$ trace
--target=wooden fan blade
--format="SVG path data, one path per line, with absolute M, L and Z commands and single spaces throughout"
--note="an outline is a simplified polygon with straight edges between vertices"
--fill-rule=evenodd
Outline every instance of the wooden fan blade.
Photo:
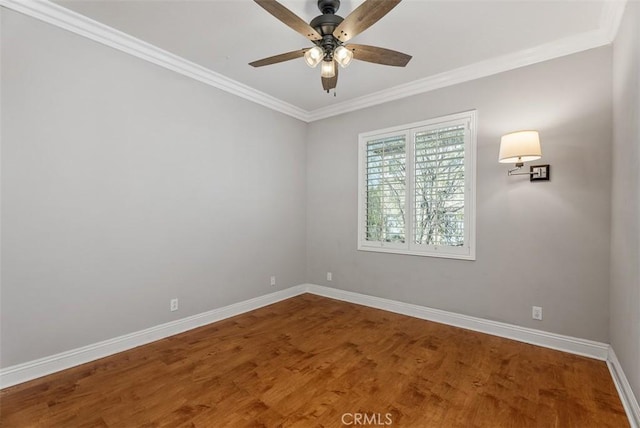
M 333 35 L 342 42 L 345 42 L 368 28 L 374 24 L 384 16 L 402 0 L 366 0 L 342 21 L 334 30 Z
M 259 60 L 250 63 L 248 64 L 254 67 L 259 67 L 278 63 L 298 58 L 303 57 L 305 52 L 308 50 L 307 48 L 298 50 L 273 56 Z
M 359 60 L 385 65 L 403 67 L 411 60 L 412 56 L 400 52 L 379 47 L 355 44 L 349 44 L 344 46 L 353 52 L 353 58 Z
M 281 4 L 274 0 L 253 0 L 260 6 L 279 20 L 308 39 L 314 41 L 321 40 L 322 37 L 316 30 L 303 20 Z
M 337 84 L 338 76 L 338 67 L 336 64 L 335 69 L 335 73 L 334 77 L 330 78 L 328 78 L 322 77 L 322 85 L 324 90 L 328 92 L 332 89 L 336 88 Z

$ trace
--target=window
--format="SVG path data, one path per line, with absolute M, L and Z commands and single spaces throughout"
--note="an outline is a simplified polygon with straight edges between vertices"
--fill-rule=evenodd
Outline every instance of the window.
M 475 260 L 475 131 L 476 111 L 471 111 L 403 126 L 360 134 L 359 139 L 359 226 L 358 249 L 362 250 Z

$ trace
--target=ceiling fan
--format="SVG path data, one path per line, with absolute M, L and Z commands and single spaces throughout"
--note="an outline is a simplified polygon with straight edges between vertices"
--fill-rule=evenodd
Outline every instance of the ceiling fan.
M 275 0 L 253 0 L 259 5 L 279 20 L 311 41 L 315 46 L 273 56 L 252 62 L 248 65 L 255 67 L 265 66 L 303 57 L 308 65 L 313 68 L 321 63 L 321 76 L 323 89 L 328 92 L 337 86 L 338 70 L 336 63 L 344 68 L 354 59 L 385 65 L 404 67 L 412 57 L 403 53 L 379 47 L 356 44 L 344 44 L 349 40 L 373 25 L 398 4 L 402 0 L 366 0 L 344 19 L 335 14 L 340 5 L 340 0 L 317 0 L 317 5 L 322 14 L 316 17 L 308 24 L 299 17 Z

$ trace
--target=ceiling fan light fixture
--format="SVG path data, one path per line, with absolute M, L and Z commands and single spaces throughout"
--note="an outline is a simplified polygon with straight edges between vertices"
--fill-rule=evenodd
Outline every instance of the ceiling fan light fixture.
M 353 52 L 349 49 L 343 46 L 338 46 L 335 50 L 333 56 L 334 58 L 342 68 L 346 68 L 350 63 L 353 58 Z
M 309 67 L 314 68 L 321 62 L 324 56 L 324 52 L 322 48 L 318 46 L 314 46 L 314 47 L 310 49 L 305 52 L 304 57 L 305 61 Z
M 333 78 L 335 75 L 335 62 L 332 60 L 324 60 L 323 62 L 322 60 L 321 73 L 321 77 L 326 78 Z
M 365 0 L 345 18 L 335 15 L 342 0 L 317 0 L 317 6 L 322 14 L 314 18 L 308 23 L 280 3 L 281 0 L 253 0 L 274 17 L 312 42 L 313 46 L 261 59 L 248 64 L 254 68 L 283 62 L 303 57 L 308 66 L 314 68 L 321 62 L 322 87 L 326 92 L 336 88 L 339 73 L 337 62 L 343 68 L 347 67 L 353 59 L 389 66 L 405 67 L 412 56 L 399 52 L 374 46 L 352 44 L 344 45 L 351 39 L 371 27 L 402 1 L 400 0 Z

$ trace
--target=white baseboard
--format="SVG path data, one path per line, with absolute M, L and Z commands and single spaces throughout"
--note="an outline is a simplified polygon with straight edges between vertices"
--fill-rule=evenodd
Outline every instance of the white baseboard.
M 426 307 L 337 289 L 311 284 L 306 284 L 306 290 L 310 293 L 349 302 L 423 319 L 476 331 L 575 354 L 602 360 L 607 360 L 609 345 L 604 343 L 557 334 L 519 326 L 455 313 Z
M 290 288 L 157 326 L 50 356 L 5 368 L 0 370 L 0 388 L 4 388 L 24 382 L 101 358 L 237 315 L 307 292 L 318 295 L 432 321 L 529 343 L 607 361 L 610 349 L 607 344 L 566 336 L 460 314 L 332 288 L 311 284 L 302 284 Z
M 313 284 L 305 284 L 304 289 L 309 293 L 405 315 L 493 335 L 553 349 L 606 361 L 623 405 L 632 428 L 640 428 L 640 407 L 613 349 L 607 344 L 518 326 L 421 306 L 396 301 Z
M 125 335 L 46 357 L 5 368 L 0 370 L 0 388 L 5 388 L 50 374 L 127 350 L 180 333 L 272 304 L 306 292 L 306 286 L 296 286 L 290 288 L 226 306 L 185 318 L 163 324 Z
M 636 400 L 614 352 L 608 344 L 552 333 L 416 305 L 312 284 L 302 284 L 290 288 L 150 328 L 29 362 L 8 367 L 0 370 L 0 389 L 31 380 L 155 341 L 259 308 L 305 293 L 309 293 L 414 317 L 463 328 L 601 360 L 606 360 L 630 421 L 632 428 L 640 428 L 640 411 Z
M 610 347 L 607 362 L 608 367 L 628 417 L 631 427 L 632 428 L 640 428 L 640 406 L 634 394 L 617 357 L 612 347 Z

